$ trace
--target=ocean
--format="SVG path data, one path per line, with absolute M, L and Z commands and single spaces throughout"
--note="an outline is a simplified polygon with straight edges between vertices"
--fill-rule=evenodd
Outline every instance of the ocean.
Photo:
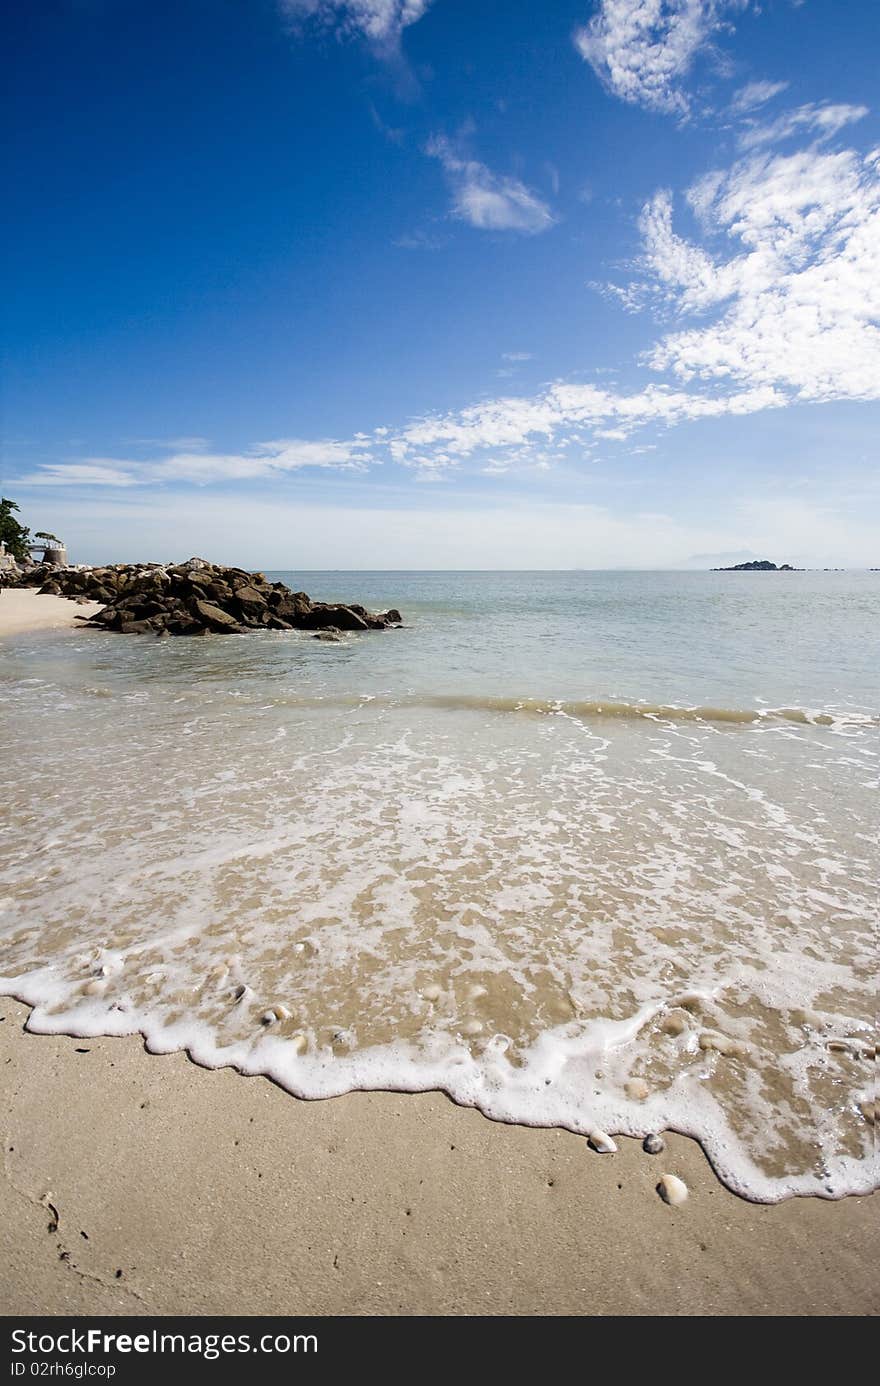
M 326 643 L 295 631 L 165 641 L 89 630 L 10 637 L 0 649 L 4 809 L 0 989 L 31 1004 L 30 1029 L 84 1035 L 141 1033 L 156 1053 L 186 1049 L 199 1063 L 267 1075 L 301 1097 L 327 1097 L 358 1088 L 439 1089 L 499 1120 L 637 1137 L 671 1128 L 698 1138 L 722 1181 L 752 1200 L 864 1192 L 880 1184 L 875 1138 L 878 939 L 879 573 L 583 572 L 551 573 L 268 573 L 315 598 L 401 609 L 405 627 Z

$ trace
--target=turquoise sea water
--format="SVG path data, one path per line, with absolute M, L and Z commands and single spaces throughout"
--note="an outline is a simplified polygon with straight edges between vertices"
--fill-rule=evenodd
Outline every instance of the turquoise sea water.
M 880 662 L 876 645 L 880 608 L 880 573 L 535 572 L 531 573 L 278 573 L 268 574 L 325 601 L 359 594 L 364 604 L 379 609 L 396 604 L 412 628 L 404 649 L 390 645 L 367 652 L 369 679 L 421 690 L 537 697 L 753 708 L 769 705 L 877 712 L 880 701 Z
M 873 1119 L 877 942 L 880 573 L 269 573 L 317 598 L 401 608 L 404 628 L 326 643 L 296 632 L 166 641 L 82 631 L 5 640 L 0 685 L 9 826 L 4 842 L 0 985 L 34 1004 L 33 1027 L 95 1034 L 142 1029 L 155 1049 L 188 1048 L 204 1062 L 271 1074 L 293 1091 L 315 1097 L 358 1087 L 441 1088 L 501 1119 L 641 1134 L 670 1125 L 700 1137 L 724 1180 L 747 1196 L 838 1195 L 877 1183 Z

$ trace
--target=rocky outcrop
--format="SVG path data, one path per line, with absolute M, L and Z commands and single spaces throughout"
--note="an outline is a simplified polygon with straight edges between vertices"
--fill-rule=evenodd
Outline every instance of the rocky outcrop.
M 6 585 L 37 586 L 39 591 L 78 600 L 100 602 L 104 608 L 93 616 L 80 618 L 90 625 L 125 634 L 181 635 L 236 634 L 255 629 L 312 631 L 316 633 L 368 631 L 401 625 L 402 617 L 397 609 L 373 614 L 360 605 L 313 602 L 305 592 L 293 592 L 281 582 L 270 583 L 263 574 L 211 564 L 195 557 L 180 565 L 149 564 L 60 569 L 41 565 L 19 575 L 2 575 Z
M 789 563 L 779 566 L 768 560 L 754 560 L 730 566 L 712 569 L 717 572 L 742 571 L 796 571 Z

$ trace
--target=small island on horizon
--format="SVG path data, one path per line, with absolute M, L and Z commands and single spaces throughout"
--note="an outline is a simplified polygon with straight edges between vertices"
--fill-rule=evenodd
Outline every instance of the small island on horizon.
M 786 571 L 804 571 L 795 568 L 789 564 L 778 565 L 766 559 L 749 561 L 729 566 L 710 569 L 715 572 L 742 571 L 775 571 L 779 572 Z

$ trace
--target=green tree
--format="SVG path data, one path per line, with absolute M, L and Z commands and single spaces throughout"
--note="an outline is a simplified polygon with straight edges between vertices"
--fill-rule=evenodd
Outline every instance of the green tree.
M 15 517 L 19 510 L 19 506 L 13 501 L 3 497 L 0 501 L 0 541 L 5 542 L 6 549 L 18 562 L 26 562 L 30 556 L 28 546 L 30 532 L 29 528 L 21 525 Z
M 54 533 L 42 531 L 37 531 L 35 534 L 35 539 L 45 540 L 57 546 L 61 546 L 61 541 Z

